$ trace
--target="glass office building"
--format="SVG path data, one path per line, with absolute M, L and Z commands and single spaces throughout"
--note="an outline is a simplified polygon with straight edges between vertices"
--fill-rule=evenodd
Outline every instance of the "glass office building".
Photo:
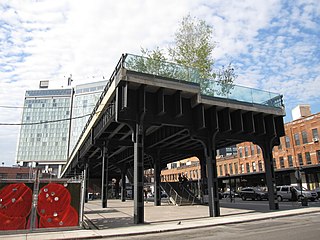
M 72 111 L 72 117 L 73 119 L 71 125 L 71 132 L 70 143 L 69 154 L 70 156 L 88 120 L 89 116 L 92 112 L 92 111 L 96 104 L 107 82 L 105 81 L 99 81 L 101 82 L 96 82 L 85 84 L 79 85 L 74 88 L 73 106 Z
M 72 151 L 91 113 L 106 84 L 106 81 L 92 83 L 79 85 L 74 88 L 62 89 L 43 89 L 26 91 L 24 106 L 22 117 L 22 125 L 20 130 L 20 134 L 18 142 L 16 161 L 19 165 L 28 166 L 33 166 L 37 165 L 46 172 L 58 176 L 60 172 L 62 165 L 66 163 L 68 156 Z
M 70 110 L 71 104 L 72 89 L 56 89 L 52 90 L 46 89 L 41 90 L 36 90 L 26 91 L 25 97 L 24 108 L 22 118 L 22 123 L 18 145 L 16 161 L 22 165 L 27 166 L 31 164 L 38 163 L 38 165 L 43 165 L 47 170 L 50 168 L 54 174 L 58 174 L 59 165 L 65 163 L 67 156 L 68 143 L 71 112 Z

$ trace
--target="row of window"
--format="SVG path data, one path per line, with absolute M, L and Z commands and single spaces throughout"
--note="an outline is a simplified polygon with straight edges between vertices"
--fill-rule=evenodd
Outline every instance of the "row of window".
M 251 145 L 250 148 L 250 155 L 254 155 L 255 154 L 255 150 L 256 148 L 256 153 L 259 154 L 261 154 L 261 148 L 259 146 Z M 244 149 L 244 155 L 245 157 L 249 156 L 249 149 L 246 145 L 243 149 Z M 240 158 L 243 157 L 243 153 L 242 148 L 239 148 L 238 153 L 239 151 L 239 156 Z
M 304 164 L 308 165 L 312 164 L 311 157 L 311 156 L 310 152 L 305 152 L 304 157 L 302 153 L 298 153 L 297 156 L 297 163 L 300 165 L 298 166 L 303 166 Z M 292 155 L 288 155 L 287 160 L 287 165 L 288 167 L 292 167 L 294 166 L 293 162 L 293 158 Z M 279 157 L 279 162 L 280 168 L 284 168 L 285 166 L 285 164 L 284 157 Z M 320 163 L 320 150 L 317 150 L 315 154 L 316 154 L 316 159 L 317 163 Z M 274 164 L 274 168 L 276 168 L 276 159 L 274 158 L 273 160 Z M 305 163 L 304 161 L 305 158 Z
M 300 137 L 300 133 L 294 133 L 293 137 L 295 146 L 297 146 L 301 145 L 301 141 L 302 139 L 302 144 L 306 144 L 313 141 L 317 139 L 319 139 L 318 129 L 317 128 L 313 128 L 315 129 L 312 129 L 312 141 L 311 138 L 310 140 L 306 131 L 302 131 L 301 134 L 301 140 Z M 290 138 L 287 136 L 285 136 L 284 139 L 286 148 L 290 148 L 291 146 L 290 142 Z M 282 145 L 280 140 L 280 144 L 278 147 L 279 151 L 280 150 L 282 149 Z
M 65 153 L 55 153 L 53 154 L 49 154 L 33 155 L 29 156 L 23 155 L 18 155 L 17 158 L 18 161 L 31 161 L 29 160 L 36 161 L 43 161 L 41 160 L 50 161 L 66 161 L 67 159 L 67 154 Z
M 260 159 L 258 162 L 258 169 L 255 161 L 251 162 L 248 162 L 240 164 L 240 169 L 238 169 L 238 163 L 231 163 L 227 164 L 227 163 L 219 165 L 218 166 L 219 171 L 218 172 L 219 176 L 224 176 L 228 174 L 233 174 L 246 173 L 255 172 L 259 171 L 260 172 L 264 171 L 263 167 L 263 163 Z M 311 156 L 310 152 L 305 152 L 304 157 L 302 153 L 298 153 L 297 155 L 297 159 L 298 163 L 300 166 L 312 164 L 311 160 Z M 288 155 L 286 160 L 287 162 L 287 166 L 289 167 L 293 167 L 294 165 L 293 160 L 293 156 L 292 155 Z M 285 168 L 285 158 L 283 157 L 279 157 L 279 162 L 280 168 Z M 317 163 L 320 163 L 320 150 L 317 150 L 315 154 L 316 154 L 316 157 Z M 276 161 L 278 161 L 274 158 L 273 159 L 274 167 L 276 170 L 277 166 Z M 304 161 L 305 158 L 305 163 Z
M 244 156 L 247 157 L 249 156 L 249 149 L 250 151 L 250 155 L 259 154 L 261 153 L 261 149 L 259 146 L 251 145 L 250 147 L 246 146 L 238 149 L 238 153 L 240 158 Z M 301 134 L 302 144 L 306 144 L 310 142 L 310 140 L 306 131 L 302 131 Z M 300 133 L 296 133 L 292 136 L 294 136 L 294 142 L 295 146 L 297 146 L 301 145 L 300 137 Z M 319 129 L 316 128 L 312 129 L 312 141 L 319 139 L 318 130 Z M 291 148 L 290 139 L 288 136 L 285 136 L 284 139 L 286 148 Z M 278 147 L 279 150 L 283 149 L 282 148 L 281 139 L 280 140 L 280 144 Z
M 261 160 L 258 161 L 258 167 L 257 165 L 255 161 L 254 161 L 250 163 L 248 162 L 244 164 L 245 163 L 241 163 L 240 166 L 240 170 L 238 167 L 238 163 L 231 163 L 227 164 L 227 163 L 218 166 L 219 170 L 218 172 L 219 176 L 224 176 L 228 174 L 232 175 L 235 174 L 243 173 L 247 172 L 248 173 L 253 172 L 257 172 L 257 171 L 261 172 L 265 169 L 263 169 L 263 165 Z

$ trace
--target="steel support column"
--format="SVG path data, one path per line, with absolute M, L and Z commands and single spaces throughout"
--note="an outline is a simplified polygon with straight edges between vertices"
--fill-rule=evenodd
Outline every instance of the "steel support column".
M 279 204 L 277 199 L 276 184 L 275 174 L 274 169 L 272 151 L 272 145 L 271 141 L 269 142 L 265 142 L 261 144 L 259 144 L 262 150 L 263 154 L 265 169 L 266 178 L 266 182 L 268 190 L 269 208 L 271 210 L 278 210 L 279 208 Z
M 107 208 L 108 187 L 108 164 L 107 147 L 105 143 L 104 146 L 102 148 L 102 183 L 101 192 L 102 208 Z
M 208 177 L 208 192 L 209 216 L 212 217 L 216 217 L 220 216 L 220 208 L 218 192 L 218 182 L 216 164 L 216 153 L 215 144 L 213 144 L 213 142 L 212 137 L 208 137 L 207 143 L 206 146 L 206 161 Z
M 157 153 L 154 159 L 154 206 L 160 206 L 161 204 L 161 197 L 160 180 L 161 182 L 160 175 L 161 171 L 160 166 L 160 160 L 159 153 Z
M 134 151 L 134 222 L 135 224 L 144 223 L 144 196 L 143 191 L 144 183 L 143 179 L 144 175 L 144 136 L 143 125 L 141 124 L 136 124 L 135 132 Z

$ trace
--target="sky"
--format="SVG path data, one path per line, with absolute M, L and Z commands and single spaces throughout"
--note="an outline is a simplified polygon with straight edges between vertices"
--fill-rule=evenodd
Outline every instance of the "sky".
M 204 20 L 213 28 L 212 40 L 217 43 L 212 55 L 215 60 L 215 67 L 226 65 L 230 62 L 234 65 L 237 75 L 236 84 L 283 94 L 286 111 L 285 122 L 292 121 L 291 109 L 300 104 L 310 104 L 312 113 L 320 113 L 320 95 L 319 91 L 320 77 L 320 7 L 319 0 L 265 0 L 261 1 L 251 0 L 135 0 L 130 1 L 94 0 L 42 0 L 0 0 L 0 7 L 0 163 L 9 166 L 15 164 L 16 151 L 19 131 L 19 126 L 5 126 L 1 123 L 17 123 L 21 122 L 25 91 L 39 88 L 39 80 L 50 80 L 50 88 L 66 87 L 68 77 L 71 73 L 75 85 L 109 78 L 122 53 L 140 54 L 141 47 L 152 50 L 158 47 L 165 50 L 174 43 L 174 35 L 183 17 L 189 14 L 194 17 Z

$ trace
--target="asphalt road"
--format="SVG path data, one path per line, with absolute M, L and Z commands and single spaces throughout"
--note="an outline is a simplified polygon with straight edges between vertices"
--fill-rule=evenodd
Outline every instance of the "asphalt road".
M 224 198 L 220 200 L 220 206 L 223 207 L 227 208 L 248 209 L 253 210 L 261 212 L 268 212 L 269 210 L 269 203 L 267 200 L 257 201 L 250 200 L 244 201 L 240 198 L 234 198 L 232 203 L 229 198 Z M 279 203 L 279 209 L 281 210 L 285 210 L 301 208 L 301 202 L 283 201 Z M 320 207 L 320 200 L 318 200 L 314 202 L 309 201 L 307 206 L 314 207 Z
M 150 234 L 135 236 L 112 238 L 106 238 L 109 239 L 115 239 L 119 240 L 130 239 L 136 239 L 147 240 L 145 239 L 160 240 L 167 239 L 174 240 L 189 239 L 220 240 L 218 239 L 227 240 L 267 240 L 271 239 L 290 240 L 319 239 L 320 233 L 320 213 L 312 213 L 314 214 L 309 214 L 287 217 L 278 218 L 252 222 L 243 223 L 212 227 L 176 231 L 153 234 Z

